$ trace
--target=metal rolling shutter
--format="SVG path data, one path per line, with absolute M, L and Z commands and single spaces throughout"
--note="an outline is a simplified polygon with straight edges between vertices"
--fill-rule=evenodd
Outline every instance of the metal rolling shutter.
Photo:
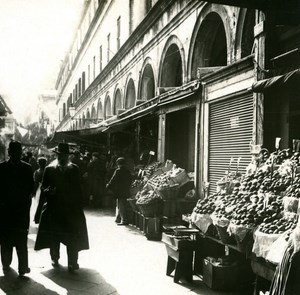
M 231 157 L 235 159 L 231 166 L 231 171 L 236 170 L 237 164 L 237 159 L 241 157 L 239 168 L 240 172 L 244 173 L 247 166 L 251 160 L 249 145 L 252 139 L 253 121 L 253 97 L 249 95 L 247 96 L 234 98 L 210 104 L 209 111 L 209 169 L 208 173 L 210 185 L 209 188 L 209 193 L 213 193 L 216 192 L 216 183 L 225 173 L 228 169 Z

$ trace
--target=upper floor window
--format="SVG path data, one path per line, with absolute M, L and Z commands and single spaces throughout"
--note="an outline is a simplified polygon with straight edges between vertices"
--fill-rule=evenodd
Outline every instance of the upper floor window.
M 82 72 L 82 94 L 85 90 L 85 72 Z
M 121 49 L 120 48 L 120 42 L 121 26 L 121 17 L 118 17 L 117 22 L 117 50 Z
M 107 37 L 107 62 L 109 62 L 110 58 L 110 34 L 108 34 Z
M 90 70 L 90 65 L 88 65 L 88 81 L 87 82 L 89 86 L 90 84 L 90 80 L 91 76 L 90 73 L 91 75 Z
M 100 73 L 102 70 L 102 62 L 103 58 L 102 53 L 102 46 L 100 46 L 99 49 L 99 67 Z
M 95 79 L 96 75 L 96 58 L 94 55 L 93 60 L 93 79 Z
M 152 0 L 146 0 L 146 4 L 145 2 L 146 8 L 145 6 L 146 10 L 146 13 L 148 13 L 152 7 Z
M 129 0 L 129 34 L 132 34 L 133 28 L 133 14 L 134 0 Z

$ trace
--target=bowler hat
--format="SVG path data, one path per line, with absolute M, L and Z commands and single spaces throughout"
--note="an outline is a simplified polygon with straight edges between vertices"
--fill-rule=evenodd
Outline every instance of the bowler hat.
M 60 154 L 71 154 L 69 150 L 69 145 L 66 143 L 59 143 L 57 148 L 54 151 L 55 153 Z

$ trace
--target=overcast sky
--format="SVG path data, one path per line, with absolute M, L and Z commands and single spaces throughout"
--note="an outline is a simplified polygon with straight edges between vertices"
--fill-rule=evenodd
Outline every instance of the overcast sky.
M 70 46 L 79 22 L 84 0 L 0 0 L 0 94 L 5 100 L 12 111 L 14 116 L 18 121 L 23 122 L 29 115 L 33 121 L 36 115 L 34 108 L 37 102 L 38 94 L 44 90 L 53 88 L 60 64 Z

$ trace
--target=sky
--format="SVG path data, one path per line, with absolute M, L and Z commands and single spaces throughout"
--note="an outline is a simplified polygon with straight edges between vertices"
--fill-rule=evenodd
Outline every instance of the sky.
M 36 107 L 39 95 L 45 90 L 53 89 L 61 63 L 70 47 L 80 20 L 81 13 L 83 8 L 84 0 L 0 0 L 0 93 L 13 113 L 14 118 L 25 125 L 28 120 L 32 122 L 37 120 L 36 113 Z

